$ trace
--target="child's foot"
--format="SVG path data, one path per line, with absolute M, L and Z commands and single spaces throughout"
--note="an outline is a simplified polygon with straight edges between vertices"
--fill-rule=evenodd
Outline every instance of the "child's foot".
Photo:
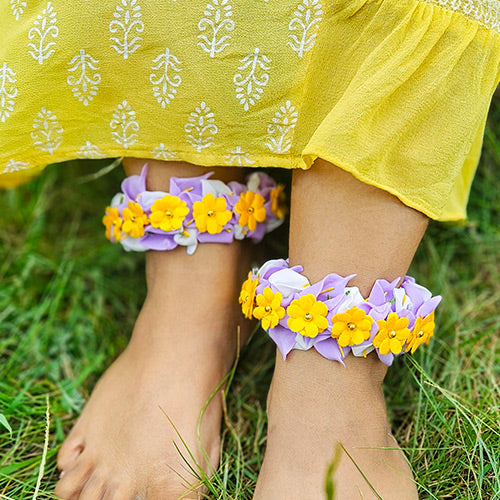
M 253 500 L 326 500 L 325 481 L 328 465 L 332 462 L 337 442 L 342 443 L 378 494 L 383 500 L 418 500 L 417 494 L 411 471 L 389 428 L 381 386 L 386 368 L 373 354 L 364 359 L 348 356 L 345 361 L 346 369 L 336 362 L 327 360 L 315 352 L 292 351 L 286 362 L 279 355 L 268 400 L 268 414 L 269 418 L 266 454 Z M 333 477 L 335 488 L 335 500 L 373 499 L 378 498 L 344 451 Z M 384 447 L 397 448 L 393 450 L 379 449 Z
M 180 498 L 199 498 L 199 491 L 182 496 L 196 480 L 176 449 L 175 442 L 191 466 L 193 461 L 164 413 L 170 418 L 199 464 L 208 472 L 217 466 L 219 458 L 219 437 L 221 417 L 221 393 L 216 396 L 208 407 L 202 421 L 199 444 L 197 434 L 198 420 L 202 409 L 212 392 L 225 376 L 234 360 L 239 317 L 238 292 L 242 277 L 237 275 L 240 250 L 237 245 L 200 245 L 194 256 L 186 256 L 184 249 L 167 252 L 148 252 L 147 260 L 148 297 L 135 326 L 130 344 L 100 380 L 82 414 L 60 450 L 58 464 L 63 473 L 54 493 L 65 500 L 176 500 Z M 200 442 L 206 452 L 208 463 L 200 449 Z

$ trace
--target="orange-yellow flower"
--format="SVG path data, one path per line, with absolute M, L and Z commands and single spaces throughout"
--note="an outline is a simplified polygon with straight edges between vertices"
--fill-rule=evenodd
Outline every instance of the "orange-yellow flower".
M 152 227 L 161 229 L 166 232 L 181 228 L 184 219 L 189 212 L 186 202 L 180 199 L 179 197 L 167 194 L 163 197 L 155 201 L 151 208 L 150 222 Z
M 239 298 L 239 302 L 242 307 L 242 311 L 245 317 L 249 319 L 251 318 L 254 307 L 256 288 L 259 282 L 257 278 L 252 278 L 252 272 L 250 271 L 248 275 L 248 279 L 243 283 Z
M 148 224 L 149 221 L 147 216 L 140 205 L 129 200 L 128 204 L 128 208 L 124 208 L 122 212 L 123 218 L 122 231 L 128 235 L 134 238 L 141 238 L 144 234 L 144 226 Z
M 271 206 L 271 211 L 280 219 L 285 217 L 287 212 L 287 208 L 285 204 L 285 199 L 284 186 L 280 184 L 270 192 Z
M 232 216 L 232 212 L 227 209 L 227 203 L 225 198 L 221 197 L 215 198 L 212 193 L 207 193 L 200 202 L 199 200 L 193 204 L 193 215 L 197 229 L 201 232 L 207 232 L 210 234 L 217 234 L 221 232 L 224 225 L 228 223 Z
M 334 315 L 332 319 L 332 337 L 337 339 L 340 347 L 342 347 L 360 344 L 369 338 L 373 319 L 362 310 L 355 306 L 354 306 L 344 312 Z
M 241 227 L 248 226 L 250 231 L 254 231 L 257 226 L 257 222 L 264 222 L 266 218 L 266 211 L 264 207 L 265 200 L 261 194 L 252 191 L 249 191 L 241 193 L 239 201 L 235 205 L 234 209 L 236 213 L 241 214 L 238 222 Z
M 396 312 L 391 312 L 386 320 L 377 320 L 379 331 L 373 340 L 373 345 L 378 348 L 381 354 L 387 354 L 391 352 L 396 355 L 402 351 L 403 345 L 410 336 L 410 332 L 408 328 L 409 320 L 407 317 L 399 317 Z
M 288 307 L 286 312 L 290 317 L 287 322 L 288 327 L 293 331 L 299 333 L 304 336 L 313 338 L 326 329 L 329 323 L 326 318 L 328 311 L 327 307 L 323 302 L 317 301 L 313 294 L 308 294 L 292 301 Z
M 253 315 L 256 319 L 261 320 L 262 327 L 266 330 L 275 327 L 278 323 L 285 315 L 285 309 L 280 305 L 283 298 L 281 292 L 273 293 L 270 287 L 266 287 L 263 291 L 263 293 L 256 296 L 257 307 L 253 311 Z
M 424 318 L 420 316 L 416 318 L 415 324 L 405 350 L 406 353 L 411 349 L 412 355 L 418 347 L 425 342 L 427 344 L 429 343 L 430 339 L 433 335 L 435 326 L 434 317 L 434 311 L 428 315 Z
M 116 242 L 120 241 L 121 233 L 122 220 L 120 216 L 118 209 L 109 206 L 106 207 L 105 216 L 103 216 L 102 221 L 106 228 L 106 238 L 111 239 L 111 234 Z

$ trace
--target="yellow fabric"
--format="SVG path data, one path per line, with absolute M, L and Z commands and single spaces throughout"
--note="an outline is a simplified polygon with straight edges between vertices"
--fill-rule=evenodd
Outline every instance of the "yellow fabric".
M 493 0 L 166 0 L 127 0 L 71 2 L 64 0 L 9 0 L 0 4 L 0 173 L 0 185 L 11 186 L 31 177 L 47 164 L 78 158 L 95 158 L 129 156 L 170 160 L 178 159 L 205 166 L 228 165 L 259 167 L 310 168 L 315 158 L 322 157 L 368 183 L 393 193 L 404 203 L 438 220 L 464 221 L 470 186 L 478 163 L 489 103 L 500 76 L 500 2 Z

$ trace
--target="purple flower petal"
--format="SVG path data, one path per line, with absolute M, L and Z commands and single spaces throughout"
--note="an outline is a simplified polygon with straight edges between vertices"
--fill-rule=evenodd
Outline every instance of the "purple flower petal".
M 211 234 L 207 232 L 199 232 L 197 238 L 200 243 L 231 243 L 234 239 L 234 234 L 232 230 L 228 232 L 225 227 L 220 233 L 216 234 Z
M 147 249 L 152 250 L 162 251 L 167 250 L 172 250 L 178 246 L 174 240 L 173 235 L 169 235 L 163 232 L 163 234 L 159 234 L 147 233 L 139 240 Z
M 417 316 L 426 316 L 435 310 L 437 306 L 438 306 L 442 299 L 442 297 L 438 295 L 438 296 L 433 297 L 422 304 L 418 309 L 416 313 Z
M 383 355 L 376 348 L 376 352 L 380 360 L 381 361 L 388 366 L 391 366 L 393 362 L 394 358 L 394 355 L 391 353 Z
M 284 360 L 286 360 L 286 358 L 289 353 L 293 348 L 295 341 L 296 334 L 288 329 L 278 325 L 274 328 L 269 330 L 268 333 L 271 338 L 276 344 Z
M 121 187 L 123 192 L 130 201 L 136 201 L 138 195 L 146 190 L 147 163 L 142 168 L 140 175 L 133 175 L 126 178 L 122 181 Z
M 350 351 L 350 347 L 343 348 L 344 354 L 343 357 L 337 341 L 337 340 L 330 337 L 326 339 L 316 343 L 314 346 L 318 353 L 330 360 L 338 361 L 340 363 L 345 366 L 343 359 Z
M 257 243 L 261 241 L 263 238 L 266 232 L 266 223 L 257 223 L 257 228 L 253 231 L 249 231 L 248 236 L 252 241 L 253 243 Z
M 186 191 L 192 194 L 201 199 L 202 195 L 202 185 L 201 181 L 210 178 L 215 172 L 209 172 L 201 176 L 188 178 L 184 178 L 172 177 L 170 180 L 170 194 L 177 196 Z

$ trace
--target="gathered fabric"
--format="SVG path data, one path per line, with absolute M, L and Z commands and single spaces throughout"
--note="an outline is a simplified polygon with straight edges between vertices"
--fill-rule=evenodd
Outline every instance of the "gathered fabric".
M 479 161 L 489 104 L 500 77 L 500 2 L 496 0 L 216 0 L 171 0 L 160 2 L 145 0 L 88 1 L 75 3 L 59 0 L 13 0 L 0 4 L 0 25 L 4 40 L 0 47 L 0 186 L 12 187 L 39 173 L 47 165 L 77 158 L 135 157 L 188 162 L 204 166 L 310 168 L 318 156 L 351 173 L 359 179 L 393 194 L 407 205 L 437 220 L 464 222 L 471 184 Z

